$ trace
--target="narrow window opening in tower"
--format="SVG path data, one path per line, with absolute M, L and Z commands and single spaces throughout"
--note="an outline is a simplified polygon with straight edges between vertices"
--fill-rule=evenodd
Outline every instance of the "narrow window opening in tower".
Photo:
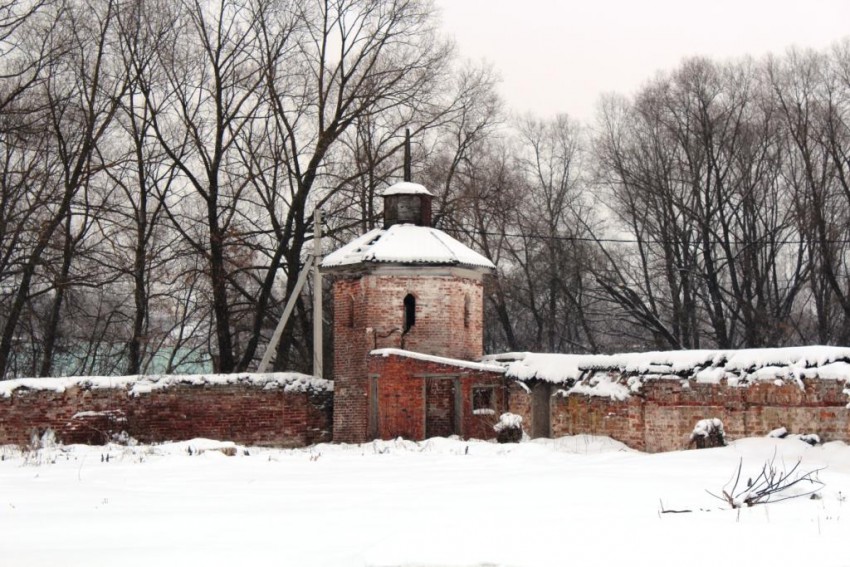
M 349 294 L 347 302 L 347 327 L 352 328 L 354 327 L 354 297 Z
M 470 300 L 469 295 L 464 295 L 464 306 L 463 317 L 464 327 L 467 328 L 470 326 Z
M 404 310 L 403 327 L 405 334 L 415 325 L 416 309 L 416 302 L 415 297 L 411 294 L 407 294 L 404 299 Z

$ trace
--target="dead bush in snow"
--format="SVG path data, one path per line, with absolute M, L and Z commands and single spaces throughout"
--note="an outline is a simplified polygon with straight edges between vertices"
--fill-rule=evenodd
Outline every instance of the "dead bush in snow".
M 517 443 L 521 440 L 523 435 L 522 426 L 522 417 L 515 414 L 506 412 L 501 415 L 499 420 L 494 426 L 494 430 L 497 434 L 497 441 L 500 443 Z
M 741 475 L 742 465 L 741 459 L 733 477 L 723 488 L 719 495 L 707 490 L 712 496 L 727 503 L 733 509 L 763 504 L 812 495 L 822 489 L 825 484 L 817 478 L 820 469 L 803 472 L 799 470 L 801 460 L 797 462 L 790 470 L 776 464 L 776 454 L 765 463 L 760 473 L 755 478 L 749 477 L 743 487 Z
M 55 453 L 58 445 L 55 432 L 49 428 L 44 430 L 33 429 L 31 433 L 30 443 L 21 447 L 21 454 L 25 465 L 32 466 L 39 466 L 45 464 L 51 464 L 55 463 L 56 459 Z
M 698 449 L 720 447 L 726 446 L 725 433 L 721 419 L 716 418 L 704 419 L 697 422 L 690 436 L 690 441 L 689 445 L 694 445 Z

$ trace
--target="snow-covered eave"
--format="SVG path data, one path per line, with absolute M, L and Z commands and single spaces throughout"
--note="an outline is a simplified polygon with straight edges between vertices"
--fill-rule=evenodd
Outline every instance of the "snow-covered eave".
M 320 268 L 321 272 L 328 275 L 343 273 L 350 273 L 356 271 L 368 272 L 376 268 L 386 267 L 408 268 L 412 267 L 419 268 L 427 267 L 442 268 L 460 268 L 477 272 L 487 275 L 495 273 L 495 267 L 478 264 L 453 261 L 447 261 L 440 259 L 426 259 L 421 259 L 400 261 L 392 260 L 368 259 L 359 260 L 346 263 L 322 264 Z
M 387 357 L 394 356 L 409 358 L 424 361 L 431 362 L 473 370 L 505 374 L 505 367 L 497 365 L 438 356 L 425 354 L 413 351 L 391 348 L 383 348 L 370 351 L 370 355 Z
M 320 265 L 323 272 L 330 272 L 361 268 L 370 264 L 393 264 L 403 266 L 452 266 L 491 271 L 495 271 L 495 265 L 488 259 L 439 229 L 408 224 L 395 224 L 386 229 L 374 229 L 357 238 L 326 256 Z
M 416 183 L 403 181 L 396 183 L 384 190 L 381 194 L 382 197 L 385 197 L 397 195 L 423 195 L 433 197 L 434 195 L 423 185 Z
M 281 389 L 287 392 L 332 391 L 334 382 L 295 372 L 275 373 L 202 374 L 196 375 L 142 375 L 120 376 L 84 376 L 49 378 L 23 378 L 4 381 L 0 382 L 0 398 L 9 398 L 18 390 L 52 391 L 60 394 L 71 388 L 97 389 L 126 389 L 130 395 L 138 395 L 182 385 L 191 386 L 219 386 L 241 384 L 266 389 Z

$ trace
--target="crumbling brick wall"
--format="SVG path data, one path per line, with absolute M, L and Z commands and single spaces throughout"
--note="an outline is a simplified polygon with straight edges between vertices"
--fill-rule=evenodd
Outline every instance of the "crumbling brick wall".
M 530 428 L 532 423 L 532 394 L 530 389 L 523 384 L 515 381 L 510 381 L 507 388 L 508 404 L 508 411 L 521 417 L 523 430 L 527 433 L 530 432 Z
M 358 277 L 337 277 L 333 284 L 334 319 L 333 325 L 334 347 L 334 409 L 333 422 L 334 438 L 339 441 L 348 442 L 361 442 L 367 439 L 367 419 L 368 411 L 366 393 L 368 386 L 367 375 L 367 356 L 372 347 L 367 344 L 370 338 L 367 334 L 367 304 L 363 278 Z
M 723 384 L 703 384 L 673 380 L 652 380 L 643 385 L 643 395 L 645 400 L 646 450 L 653 452 L 680 449 L 687 445 L 690 433 L 698 420 L 717 417 L 722 420 L 727 437 L 731 439 L 752 436 L 762 436 L 779 427 L 785 427 L 793 433 L 816 433 L 824 440 L 850 440 L 850 410 L 846 409 L 847 401 L 843 382 L 832 380 L 802 379 L 802 387 L 792 382 L 761 382 L 744 387 L 736 387 Z
M 850 412 L 844 383 L 836 380 L 802 379 L 802 386 L 792 382 L 761 382 L 743 387 L 672 379 L 646 380 L 640 392 L 623 401 L 576 394 L 568 395 L 556 394 L 551 401 L 552 436 L 572 435 L 582 433 L 610 436 L 634 448 L 651 452 L 685 449 L 694 426 L 701 419 L 720 418 L 729 439 L 763 435 L 782 426 L 794 433 L 816 433 L 823 441 L 836 440 L 850 441 Z
M 27 444 L 34 433 L 39 434 L 51 428 L 60 441 L 68 443 L 103 443 L 113 435 L 124 431 L 143 443 L 183 440 L 199 437 L 234 441 L 241 444 L 286 447 L 296 447 L 331 440 L 333 401 L 333 391 L 287 391 L 283 388 L 270 388 L 249 383 L 223 384 L 177 384 L 145 393 L 135 394 L 125 387 L 104 388 L 87 386 L 83 383 L 60 391 L 45 389 L 16 388 L 9 397 L 0 397 L 0 444 Z
M 641 401 L 635 397 L 625 401 L 614 401 L 609 398 L 572 395 L 567 396 L 557 391 L 550 400 L 550 420 L 553 437 L 581 434 L 602 435 L 612 437 L 634 448 L 642 448 L 644 443 L 644 415 Z

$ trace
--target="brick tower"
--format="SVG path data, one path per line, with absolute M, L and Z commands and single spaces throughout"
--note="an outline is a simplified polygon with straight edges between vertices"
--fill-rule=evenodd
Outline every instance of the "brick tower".
M 431 227 L 431 193 L 422 185 L 402 181 L 384 191 L 384 227 L 369 232 L 327 256 L 322 263 L 322 272 L 333 278 L 334 324 L 334 440 L 338 442 L 362 442 L 373 436 L 369 421 L 370 381 L 367 373 L 369 353 L 375 349 L 394 348 L 430 355 L 473 361 L 480 359 L 483 353 L 483 279 L 496 268 L 491 262 L 440 230 Z

